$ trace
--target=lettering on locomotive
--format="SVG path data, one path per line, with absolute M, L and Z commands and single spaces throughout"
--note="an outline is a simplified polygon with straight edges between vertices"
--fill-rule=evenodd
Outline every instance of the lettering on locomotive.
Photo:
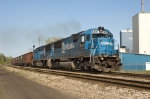
M 101 42 L 101 45 L 113 45 L 113 43 L 111 42 Z
M 67 42 L 66 46 L 63 41 L 62 46 L 62 50 L 66 50 L 74 48 L 74 43 L 72 43 L 68 44 Z

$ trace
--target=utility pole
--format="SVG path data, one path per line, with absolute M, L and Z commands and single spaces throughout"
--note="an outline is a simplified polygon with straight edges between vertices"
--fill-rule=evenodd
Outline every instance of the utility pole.
M 39 38 L 39 48 L 40 46 L 40 36 Z
M 141 8 L 143 14 L 144 12 L 144 0 L 141 0 Z

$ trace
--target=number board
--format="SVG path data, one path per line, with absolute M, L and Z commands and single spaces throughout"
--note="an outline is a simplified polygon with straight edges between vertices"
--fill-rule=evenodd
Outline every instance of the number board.
M 99 31 L 97 30 L 93 30 L 92 33 L 95 34 L 99 34 Z

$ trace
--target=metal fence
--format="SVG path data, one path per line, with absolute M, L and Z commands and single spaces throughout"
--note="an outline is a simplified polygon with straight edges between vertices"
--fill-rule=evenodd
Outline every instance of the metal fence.
M 122 72 L 140 72 L 138 73 L 142 72 L 140 73 L 144 72 L 147 72 L 146 67 L 146 63 L 141 63 L 135 62 L 137 63 L 123 63 L 123 65 L 121 71 Z M 149 72 L 150 72 L 150 71 L 149 70 Z

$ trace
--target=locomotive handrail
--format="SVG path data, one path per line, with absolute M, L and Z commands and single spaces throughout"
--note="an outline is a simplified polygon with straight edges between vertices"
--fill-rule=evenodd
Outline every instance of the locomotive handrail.
M 95 55 L 96 50 L 99 45 L 97 45 L 94 50 L 94 51 L 90 53 L 90 63 L 91 61 L 91 57 Z M 94 56 L 93 58 L 93 64 L 94 62 Z
M 95 48 L 93 53 L 95 53 L 98 46 L 99 46 L 98 44 Z
M 94 62 L 94 57 L 96 50 L 99 45 L 98 44 L 94 50 L 93 55 L 93 64 Z
M 90 49 L 92 49 L 93 43 L 93 38 L 91 38 L 91 45 Z M 91 59 L 92 53 L 90 53 L 90 62 L 91 64 Z
M 94 51 L 90 53 L 90 64 L 91 62 L 91 57 L 93 57 L 93 61 L 92 59 L 93 63 L 94 63 L 94 57 L 93 56 L 95 55 L 96 50 L 99 45 L 97 45 L 94 50 Z M 91 38 L 91 50 L 93 46 L 94 45 L 93 42 L 93 38 Z
M 51 58 L 51 54 L 48 54 L 47 52 L 47 58 Z
M 93 46 L 93 38 L 91 38 L 91 50 Z

